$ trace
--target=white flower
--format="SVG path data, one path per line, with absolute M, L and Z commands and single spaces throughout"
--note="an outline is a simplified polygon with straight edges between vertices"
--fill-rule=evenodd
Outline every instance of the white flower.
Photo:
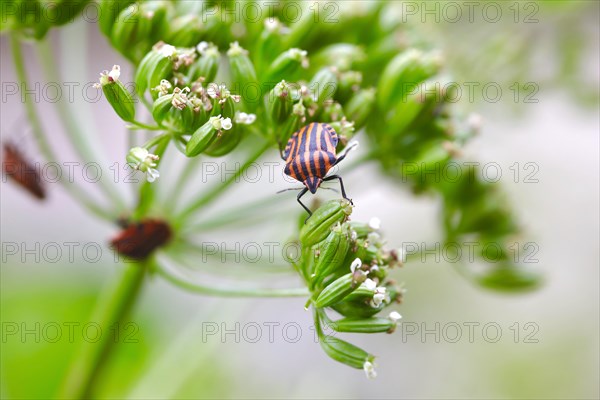
M 221 99 L 226 98 L 231 94 L 225 85 L 218 85 L 215 83 L 210 83 L 207 88 L 207 92 L 210 97 L 214 99 L 218 98 Z
M 201 41 L 196 47 L 196 49 L 200 54 L 204 54 L 204 53 L 209 47 L 209 43 L 205 41 Z
M 232 123 L 230 118 L 224 118 L 220 115 L 218 115 L 218 116 L 210 118 L 210 122 L 214 128 L 215 129 L 219 131 L 224 130 L 230 130 L 232 127 Z
M 108 77 L 111 82 L 115 82 L 119 79 L 120 75 L 120 66 L 118 65 L 113 65 L 112 70 L 108 73 Z
M 385 287 L 375 287 L 375 292 L 371 301 L 371 305 L 374 309 L 380 306 L 382 302 L 386 299 L 387 293 L 386 294 L 387 291 Z
M 148 168 L 147 173 L 147 181 L 151 183 L 153 182 L 160 176 L 159 171 L 153 168 Z
M 375 290 L 377 286 L 376 282 L 369 278 L 365 280 L 364 284 L 367 289 L 371 291 L 375 291 Z
M 361 262 L 360 258 L 356 258 L 352 263 L 350 267 L 351 272 L 355 272 L 356 270 L 362 266 L 362 260 Z
M 402 317 L 398 312 L 394 311 L 390 312 L 390 313 L 388 317 L 392 322 L 396 322 L 402 318 Z
M 248 114 L 244 112 L 236 112 L 235 117 L 235 122 L 240 124 L 249 125 L 256 121 L 256 115 L 254 114 Z
M 156 180 L 159 176 L 159 171 L 154 168 L 157 165 L 156 162 L 159 158 L 157 155 L 149 153 L 147 149 L 140 147 L 135 147 L 130 149 L 126 158 L 127 161 L 131 168 L 147 173 L 147 178 L 148 182 L 152 182 Z
M 169 57 L 173 56 L 176 52 L 176 48 L 174 46 L 167 44 L 163 44 L 163 45 L 157 48 L 158 53 L 164 57 Z
M 381 220 L 379 219 L 380 218 L 374 217 L 370 219 L 368 225 L 371 229 L 375 230 L 379 230 L 381 225 Z
M 374 367 L 374 364 L 369 361 L 365 361 L 365 362 L 363 365 L 363 369 L 365 372 L 366 376 L 368 379 L 372 379 L 376 378 L 377 374 Z

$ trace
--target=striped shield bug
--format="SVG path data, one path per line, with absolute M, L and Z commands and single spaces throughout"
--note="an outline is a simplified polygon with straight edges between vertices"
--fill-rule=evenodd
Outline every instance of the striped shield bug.
M 285 174 L 303 183 L 305 187 L 301 191 L 296 198 L 299 203 L 309 214 L 309 218 L 312 213 L 301 201 L 301 197 L 309 190 L 313 195 L 323 182 L 338 179 L 343 197 L 351 203 L 353 202 L 347 197 L 341 176 L 336 175 L 326 176 L 330 169 L 344 159 L 348 151 L 353 145 L 349 146 L 347 150 L 338 157 L 336 153 L 336 148 L 338 141 L 338 136 L 333 127 L 325 123 L 319 123 L 313 122 L 296 131 L 291 137 L 281 155 L 286 164 L 284 170 Z
M 37 199 L 42 200 L 46 198 L 46 191 L 41 177 L 39 172 L 25 157 L 15 144 L 7 142 L 3 143 L 3 156 L 2 169 L 5 174 Z

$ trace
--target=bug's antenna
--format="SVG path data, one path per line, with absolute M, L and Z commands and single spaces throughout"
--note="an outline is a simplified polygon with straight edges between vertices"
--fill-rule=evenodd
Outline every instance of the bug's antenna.
M 280 194 L 284 192 L 291 191 L 296 191 L 304 189 L 303 187 L 299 188 L 289 188 L 280 190 L 276 192 L 276 194 Z

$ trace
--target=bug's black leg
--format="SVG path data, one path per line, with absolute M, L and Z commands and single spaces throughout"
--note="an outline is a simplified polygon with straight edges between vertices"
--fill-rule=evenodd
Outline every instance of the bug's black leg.
M 341 162 L 353 148 L 357 146 L 357 142 L 353 142 L 350 146 L 347 147 L 343 153 L 336 160 L 333 165 L 334 166 Z
M 302 189 L 302 191 L 298 194 L 297 199 L 298 203 L 307 211 L 309 215 L 306 219 L 305 222 L 312 216 L 312 212 L 301 202 L 301 198 L 308 190 L 306 187 Z
M 337 175 L 331 175 L 331 176 L 324 178 L 323 181 L 328 181 L 336 179 L 339 180 L 341 190 L 342 194 L 342 197 L 347 200 L 353 205 L 352 199 L 351 199 L 347 197 L 343 183 L 343 181 L 341 177 Z

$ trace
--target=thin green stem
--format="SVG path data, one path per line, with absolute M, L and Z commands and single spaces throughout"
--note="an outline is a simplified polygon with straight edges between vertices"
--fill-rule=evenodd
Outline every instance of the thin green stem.
M 98 152 L 92 147 L 91 143 L 86 136 L 86 130 L 80 126 L 72 110 L 68 106 L 64 98 L 56 102 L 58 113 L 71 143 L 77 152 L 82 161 L 87 162 L 93 162 L 99 165 L 105 164 L 97 157 Z M 43 69 L 49 82 L 62 82 L 61 78 L 56 66 L 55 54 L 48 39 L 38 42 L 38 49 L 41 59 L 46 60 L 41 64 L 45 67 Z M 99 182 L 101 189 L 109 199 L 113 202 L 114 206 L 121 211 L 126 208 L 126 203 L 114 186 L 110 184 L 108 180 L 100 179 Z
M 146 130 L 159 131 L 166 130 L 166 128 L 161 126 L 153 125 L 149 125 L 142 122 L 136 121 L 135 120 L 130 122 L 131 125 L 126 128 L 131 129 L 137 129 Z
M 30 102 L 26 95 L 24 102 L 27 116 L 39 148 L 47 162 L 57 161 L 58 159 L 52 148 L 47 140 L 39 117 L 34 105 Z M 61 180 L 59 181 L 70 195 L 85 208 L 95 215 L 103 219 L 111 221 L 114 220 L 114 214 L 104 209 L 100 206 L 76 185 L 67 181 Z M 18 80 L 23 84 L 27 84 L 28 80 L 20 41 L 16 35 L 11 35 L 11 44 L 13 60 Z
M 239 178 L 250 166 L 256 162 L 269 147 L 268 143 L 260 147 L 259 150 L 252 154 L 250 158 L 242 165 L 240 169 L 221 184 L 216 186 L 202 197 L 201 197 L 184 209 L 176 219 L 180 223 L 184 221 L 195 212 L 199 209 L 210 203 L 226 190 L 231 185 L 236 182 Z
M 308 289 L 304 288 L 275 289 L 261 288 L 228 288 L 202 285 L 188 281 L 175 275 L 159 263 L 153 263 L 153 271 L 163 278 L 167 281 L 185 290 L 196 293 L 201 294 L 220 297 L 304 297 L 309 295 Z
M 121 279 L 114 285 L 110 285 L 99 300 L 91 320 L 99 325 L 104 332 L 112 328 L 121 329 L 125 320 L 139 296 L 148 266 L 144 263 L 133 263 L 124 267 Z M 101 336 L 100 340 L 94 343 L 86 342 L 76 356 L 60 392 L 57 398 L 91 398 L 111 352 L 115 344 L 114 336 L 105 334 Z

